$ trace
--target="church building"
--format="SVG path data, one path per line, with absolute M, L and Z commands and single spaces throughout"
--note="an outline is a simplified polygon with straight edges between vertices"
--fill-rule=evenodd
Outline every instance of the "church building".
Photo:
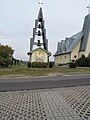
M 83 54 L 87 57 L 89 55 L 90 51 L 90 14 L 88 14 L 85 18 L 83 27 L 82 31 L 81 31 L 78 33 L 69 38 L 65 38 L 67 39 L 60 41 L 62 42 L 58 42 L 57 50 L 55 54 L 54 55 L 55 65 L 62 64 L 66 64 L 73 60 L 75 60 L 81 57 L 82 53 Z
M 43 14 L 42 9 L 40 6 L 38 17 L 35 21 L 35 28 L 33 28 L 33 36 L 30 40 L 30 52 L 28 52 L 29 58 L 29 60 L 31 63 L 36 62 L 45 62 L 43 63 L 49 62 L 49 58 L 51 54 L 48 50 L 48 39 L 46 39 L 46 35 L 45 22 L 43 18 Z

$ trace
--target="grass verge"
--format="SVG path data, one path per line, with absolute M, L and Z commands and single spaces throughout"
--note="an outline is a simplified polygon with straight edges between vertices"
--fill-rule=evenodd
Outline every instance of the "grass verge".
M 8 68 L 4 68 L 0 69 L 0 77 L 8 77 L 13 76 L 11 77 L 16 76 L 14 77 L 19 76 L 23 77 L 26 76 L 32 77 L 39 76 L 49 76 L 64 75 L 70 75 L 85 74 L 90 74 L 90 67 L 86 68 L 76 68 L 76 69 L 65 67 L 61 67 L 47 68 L 28 68 L 25 66 L 15 66 L 17 67 Z

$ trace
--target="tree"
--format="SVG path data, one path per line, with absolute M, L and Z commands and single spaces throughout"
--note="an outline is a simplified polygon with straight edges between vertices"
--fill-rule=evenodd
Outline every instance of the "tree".
M 7 45 L 3 46 L 5 45 L 0 45 L 0 66 L 5 67 L 7 67 L 12 64 L 13 56 L 14 50 L 10 47 Z
M 86 56 L 82 54 L 81 59 L 80 57 L 77 61 L 76 59 L 76 65 L 82 67 L 90 67 L 90 56 L 86 57 L 84 57 Z

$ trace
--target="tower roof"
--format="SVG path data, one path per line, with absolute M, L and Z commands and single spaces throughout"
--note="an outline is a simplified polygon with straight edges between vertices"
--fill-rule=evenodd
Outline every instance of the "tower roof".
M 33 36 L 30 40 L 30 51 L 34 50 L 32 49 L 34 48 L 32 47 L 37 45 L 38 46 L 38 43 L 39 39 L 43 39 L 40 41 L 43 41 L 39 43 L 39 46 L 40 44 L 43 48 L 44 46 L 44 49 L 48 51 L 48 39 L 46 39 L 46 33 L 45 24 L 44 26 L 45 22 L 43 18 L 43 16 L 42 7 L 40 7 L 38 15 L 38 17 L 35 21 L 35 27 L 33 29 Z M 35 36 L 40 36 L 38 37 L 42 36 L 42 38 L 39 38 Z M 42 42 L 43 42 L 43 43 L 42 44 Z
M 80 51 L 85 51 L 87 44 L 89 34 L 90 30 L 90 14 L 88 14 L 85 18 L 83 27 L 82 31 L 83 33 L 83 37 L 81 41 Z
M 43 15 L 42 8 L 40 6 L 38 17 L 38 19 L 43 19 Z

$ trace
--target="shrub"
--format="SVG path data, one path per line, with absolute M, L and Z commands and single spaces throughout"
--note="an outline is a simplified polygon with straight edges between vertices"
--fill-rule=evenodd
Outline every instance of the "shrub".
M 76 66 L 75 62 L 70 62 L 69 64 L 69 68 L 76 68 Z
M 8 67 L 10 64 L 10 59 L 8 58 L 4 58 L 0 57 L 0 66 L 4 68 L 4 67 Z
M 32 67 L 31 66 L 31 62 L 28 62 L 27 65 L 28 68 Z
M 42 68 L 42 63 L 40 62 L 33 62 L 32 65 L 33 68 Z
M 63 66 L 63 64 L 58 64 L 58 66 Z
M 80 57 L 77 61 L 76 59 L 76 65 L 80 67 L 90 67 L 90 57 L 85 57 L 85 55 L 82 55 L 81 58 Z
M 47 68 L 48 67 L 48 63 L 40 62 L 32 62 L 34 63 L 28 62 L 27 67 L 28 65 L 28 68 L 32 67 L 33 68 Z
M 42 63 L 42 68 L 47 68 L 49 64 L 48 65 L 48 61 L 47 63 Z
M 49 62 L 49 68 L 52 68 L 54 66 L 54 62 Z

